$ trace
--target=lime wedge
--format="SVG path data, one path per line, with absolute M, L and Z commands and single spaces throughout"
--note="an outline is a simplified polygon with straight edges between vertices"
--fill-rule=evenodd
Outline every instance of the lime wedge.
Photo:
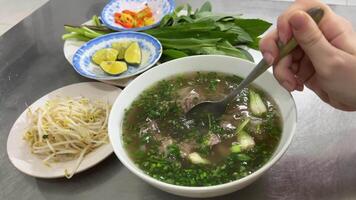
M 117 59 L 118 51 L 116 49 L 110 48 L 103 48 L 105 49 L 101 49 L 97 51 L 96 51 L 92 57 L 92 61 L 97 64 L 99 65 L 104 61 L 115 61 Z
M 131 43 L 127 49 L 126 49 L 124 57 L 125 61 L 129 64 L 138 65 L 141 63 L 141 50 L 139 44 L 136 42 L 132 42 L 134 43 Z
M 121 60 L 124 59 L 125 52 L 126 50 L 132 42 L 125 41 L 123 42 L 116 42 L 112 43 L 112 48 L 118 50 L 118 54 L 117 59 Z
M 117 75 L 122 73 L 126 71 L 127 71 L 127 64 L 125 62 L 119 61 L 103 61 L 100 65 L 103 71 L 111 75 Z

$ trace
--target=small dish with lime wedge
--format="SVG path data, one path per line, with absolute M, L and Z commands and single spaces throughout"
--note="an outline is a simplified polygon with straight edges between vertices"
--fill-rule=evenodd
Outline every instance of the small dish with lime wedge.
M 105 35 L 91 40 L 78 49 L 74 55 L 72 61 L 74 69 L 81 75 L 88 78 L 99 80 L 115 80 L 127 78 L 141 73 L 155 65 L 156 62 L 160 59 L 162 52 L 162 46 L 157 39 L 144 33 L 134 32 L 119 32 Z

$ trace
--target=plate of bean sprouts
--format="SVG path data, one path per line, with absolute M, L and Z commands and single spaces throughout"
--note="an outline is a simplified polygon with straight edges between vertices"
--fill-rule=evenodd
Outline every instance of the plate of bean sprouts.
M 84 82 L 66 86 L 49 93 L 39 99 L 27 108 L 19 117 L 14 124 L 9 134 L 7 144 L 7 153 L 12 164 L 20 171 L 28 175 L 41 178 L 56 178 L 63 177 L 70 178 L 75 174 L 85 170 L 93 166 L 101 161 L 111 154 L 113 150 L 108 137 L 107 125 L 111 107 L 112 104 L 121 91 L 119 88 L 99 82 Z

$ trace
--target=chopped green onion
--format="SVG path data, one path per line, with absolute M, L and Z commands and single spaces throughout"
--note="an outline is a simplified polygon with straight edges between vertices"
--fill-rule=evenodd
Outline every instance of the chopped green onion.
M 267 112 L 267 109 L 260 96 L 260 95 L 252 90 L 250 90 L 249 93 L 250 100 L 249 105 L 251 111 L 254 115 L 259 116 L 260 116 Z

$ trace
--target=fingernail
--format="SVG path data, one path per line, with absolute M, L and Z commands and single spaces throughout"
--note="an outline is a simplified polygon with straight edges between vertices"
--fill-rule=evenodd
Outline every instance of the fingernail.
M 272 65 L 274 61 L 274 57 L 272 56 L 273 55 L 267 52 L 265 52 L 264 54 L 263 52 L 263 56 L 264 60 L 268 63 L 266 64 Z
M 287 37 L 283 32 L 279 31 L 278 36 L 279 34 L 279 39 L 280 41 L 283 45 L 287 43 Z
M 294 90 L 294 88 L 293 84 L 292 84 L 288 81 L 284 81 L 282 84 L 283 87 L 285 88 L 290 92 Z

